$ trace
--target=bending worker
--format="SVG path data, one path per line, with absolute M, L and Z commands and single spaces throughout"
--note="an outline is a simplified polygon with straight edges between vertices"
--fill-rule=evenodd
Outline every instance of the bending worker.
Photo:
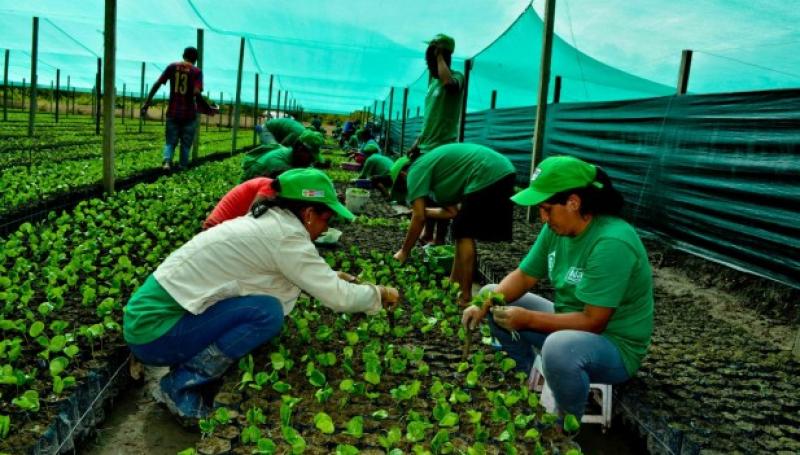
M 290 169 L 308 167 L 315 163 L 321 161 L 320 148 L 324 140 L 319 133 L 304 129 L 295 140 L 294 133 L 284 139 L 283 143 L 291 145 L 278 145 L 274 144 L 262 146 L 247 153 L 242 162 L 243 173 L 241 182 L 257 176 L 275 178 L 283 172 Z
M 274 143 L 282 144 L 289 135 L 294 134 L 299 136 L 306 128 L 302 123 L 290 118 L 269 119 L 264 125 L 261 132 L 260 139 L 261 144 L 263 145 L 276 144 Z
M 477 253 L 475 240 L 490 241 L 510 241 L 512 237 L 513 205 L 510 200 L 515 180 L 515 169 L 509 159 L 491 149 L 477 144 L 463 143 L 442 145 L 411 162 L 407 171 L 400 171 L 395 182 L 398 192 L 406 191 L 406 198 L 412 209 L 412 218 L 404 243 L 393 257 L 403 263 L 420 237 L 426 219 L 453 219 L 452 235 L 455 240 L 455 256 L 449 280 L 460 284 L 462 305 L 471 301 L 471 287 Z M 433 208 L 428 207 L 427 197 L 439 207 Z M 398 162 L 410 159 L 404 156 Z
M 626 381 L 635 374 L 650 344 L 653 325 L 653 291 L 651 271 L 646 250 L 632 226 L 620 218 L 623 199 L 602 169 L 573 157 L 561 156 L 544 159 L 534 172 L 529 188 L 515 195 L 513 201 L 524 206 L 537 206 L 544 225 L 529 253 L 518 267 L 500 282 L 483 288 L 502 294 L 508 305 L 491 307 L 488 302 L 482 307 L 472 306 L 463 311 L 462 323 L 472 329 L 488 314 L 492 334 L 515 361 L 519 371 L 529 372 L 534 360 L 533 347 L 542 357 L 542 372 L 553 393 L 559 414 L 574 414 L 579 420 L 583 414 L 591 383 L 617 384 Z M 528 291 L 546 277 L 556 290 L 554 303 Z M 536 382 L 532 370 L 530 382 Z
M 327 227 L 334 214 L 351 221 L 355 216 L 338 201 L 332 181 L 321 171 L 314 169 L 297 169 L 283 173 L 274 183 L 278 196 L 273 200 L 264 200 L 254 207 L 251 215 L 234 219 L 202 232 L 168 256 L 133 295 L 124 310 L 123 331 L 125 339 L 134 355 L 146 365 L 170 366 L 170 372 L 161 379 L 158 397 L 179 417 L 201 418 L 209 415 L 210 409 L 198 389 L 221 377 L 234 362 L 279 334 L 285 317 L 291 312 L 302 289 L 336 312 L 362 312 L 373 314 L 398 302 L 398 292 L 394 288 L 365 284 L 355 284 L 341 278 L 318 253 L 313 242 Z

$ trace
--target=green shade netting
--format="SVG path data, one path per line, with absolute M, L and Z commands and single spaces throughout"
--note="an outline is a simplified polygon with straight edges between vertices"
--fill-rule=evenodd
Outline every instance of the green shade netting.
M 246 38 L 242 92 L 242 101 L 247 104 L 254 101 L 254 77 L 261 74 L 260 105 L 266 106 L 269 74 L 274 74 L 273 89 L 285 91 L 305 109 L 338 112 L 373 108 L 376 100 L 386 102 L 390 87 L 397 87 L 393 103 L 394 115 L 402 109 L 402 87 L 409 87 L 408 109 L 413 116 L 423 100 L 428 82 L 423 59 L 425 40 L 442 31 L 457 39 L 454 67 L 462 71 L 464 58 L 475 58 L 470 83 L 469 111 L 488 108 L 492 90 L 498 91 L 497 107 L 535 105 L 541 45 L 541 2 L 468 0 L 455 3 L 424 0 L 380 2 L 362 0 L 285 2 L 232 0 L 222 3 L 209 0 L 168 1 L 120 0 L 118 8 L 117 86 L 139 94 L 141 63 L 146 62 L 146 84 L 151 84 L 167 64 L 178 59 L 184 46 L 194 44 L 198 27 L 205 30 L 204 84 L 214 99 L 231 100 L 235 92 L 240 37 Z M 800 13 L 787 2 L 764 0 L 750 2 L 710 0 L 699 5 L 685 0 L 666 3 L 649 0 L 639 2 L 564 0 L 557 2 L 552 76 L 563 76 L 562 101 L 593 101 L 650 97 L 673 92 L 681 48 L 697 48 L 689 91 L 704 92 L 800 86 L 800 32 L 796 26 Z M 10 78 L 15 85 L 30 77 L 31 16 L 40 16 L 39 85 L 47 87 L 61 68 L 63 86 L 69 75 L 71 86 L 86 90 L 93 86 L 97 58 L 103 54 L 103 1 L 91 0 L 77 2 L 0 0 L 0 48 L 11 49 Z

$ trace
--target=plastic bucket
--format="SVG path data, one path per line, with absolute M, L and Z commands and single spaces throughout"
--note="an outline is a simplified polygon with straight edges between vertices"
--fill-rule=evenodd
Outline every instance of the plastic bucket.
M 352 213 L 359 213 L 363 211 L 370 197 L 370 192 L 367 190 L 359 188 L 347 188 L 345 195 L 345 205 Z

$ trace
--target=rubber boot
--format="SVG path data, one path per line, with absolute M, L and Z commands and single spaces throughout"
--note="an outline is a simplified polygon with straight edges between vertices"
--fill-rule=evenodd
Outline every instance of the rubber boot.
M 234 363 L 235 359 L 228 357 L 215 344 L 211 344 L 185 363 L 172 368 L 169 374 L 163 377 L 160 382 L 160 395 L 156 399 L 164 403 L 173 414 L 182 418 L 198 419 L 207 417 L 212 409 L 204 403 L 200 387 L 220 378 L 230 366 Z

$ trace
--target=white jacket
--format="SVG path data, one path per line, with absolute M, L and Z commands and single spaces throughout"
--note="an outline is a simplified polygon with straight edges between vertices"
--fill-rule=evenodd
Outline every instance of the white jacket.
M 377 313 L 381 308 L 380 292 L 376 286 L 368 284 L 358 285 L 342 281 L 319 254 L 300 220 L 288 210 L 273 208 L 258 218 L 248 215 L 227 221 L 199 234 L 167 257 L 153 274 L 158 282 L 183 308 L 194 314 L 199 314 L 218 301 L 232 297 L 250 295 L 268 295 L 279 299 L 286 316 L 292 310 L 301 290 L 320 300 L 322 304 L 338 312 L 356 312 Z

